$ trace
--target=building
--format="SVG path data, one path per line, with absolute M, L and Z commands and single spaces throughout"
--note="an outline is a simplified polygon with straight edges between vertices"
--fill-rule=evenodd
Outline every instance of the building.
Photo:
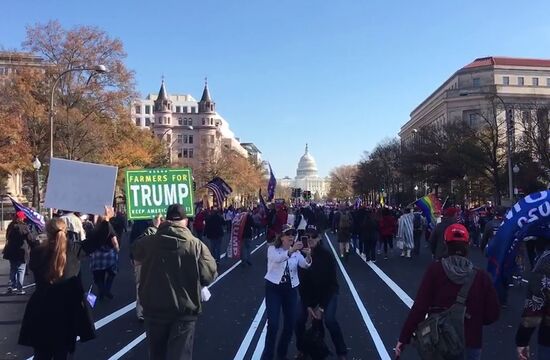
M 309 152 L 308 144 L 306 144 L 304 155 L 299 160 L 295 178 L 293 180 L 288 176 L 278 180 L 278 183 L 282 186 L 294 188 L 300 188 L 304 191 L 310 191 L 315 196 L 324 197 L 327 195 L 329 188 L 329 183 L 328 179 L 319 177 L 315 159 L 313 157 Z
M 244 157 L 248 157 L 249 153 L 241 144 L 230 129 L 227 122 L 216 110 L 216 104 L 211 98 L 207 82 L 205 84 L 201 100 L 197 102 L 191 95 L 169 95 L 163 79 L 158 95 L 149 94 L 145 99 L 134 101 L 131 112 L 133 120 L 138 127 L 151 129 L 154 135 L 164 140 L 169 148 L 170 162 L 179 162 L 186 166 L 195 166 L 206 159 L 221 155 L 222 149 L 233 150 Z
M 11 78 L 23 69 L 31 69 L 42 72 L 45 71 L 47 64 L 41 57 L 25 52 L 16 52 L 0 51 L 0 87 L 5 86 L 9 83 Z M 4 194 L 9 194 L 21 200 L 25 199 L 23 192 L 23 175 L 21 169 L 7 175 L 6 187 L 0 191 Z M 7 146 L 5 145 L 0 143 L 0 146 Z
M 248 153 L 248 158 L 252 160 L 253 162 L 257 164 L 261 164 L 262 163 L 261 152 L 256 146 L 255 144 L 251 143 L 241 143 L 241 145 Z
M 403 143 L 408 143 L 413 139 L 420 128 L 432 125 L 439 126 L 451 121 L 464 120 L 473 126 L 479 123 L 481 114 L 490 108 L 493 100 L 501 110 L 504 106 L 508 111 L 508 115 L 513 119 L 520 119 L 527 122 L 535 113 L 534 104 L 550 103 L 550 60 L 500 57 L 486 57 L 476 59 L 457 71 L 411 112 L 409 120 L 401 128 L 399 135 Z M 500 110 L 497 115 L 501 121 L 506 121 L 506 112 Z M 511 133 L 516 134 L 519 130 L 515 128 Z

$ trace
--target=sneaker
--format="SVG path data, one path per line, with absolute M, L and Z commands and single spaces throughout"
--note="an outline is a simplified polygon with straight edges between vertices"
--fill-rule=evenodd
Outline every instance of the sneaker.
M 372 263 L 376 263 L 376 259 L 372 259 L 371 261 Z
M 21 289 L 20 290 L 16 290 L 13 292 L 17 295 L 24 295 L 26 294 L 25 290 Z
M 8 287 L 4 294 L 10 294 L 14 292 L 14 289 L 12 287 Z
M 384 260 L 388 260 L 388 256 L 386 254 L 384 257 Z

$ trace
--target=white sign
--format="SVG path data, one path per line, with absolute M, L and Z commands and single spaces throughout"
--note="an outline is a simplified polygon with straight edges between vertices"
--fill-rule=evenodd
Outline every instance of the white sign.
M 118 167 L 62 159 L 52 158 L 50 164 L 45 200 L 45 207 L 71 211 L 100 215 L 104 213 L 104 207 L 112 205 L 113 201 Z

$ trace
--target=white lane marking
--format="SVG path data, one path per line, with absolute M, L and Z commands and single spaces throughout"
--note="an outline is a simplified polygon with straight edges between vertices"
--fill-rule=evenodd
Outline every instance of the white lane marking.
M 375 264 L 371 261 L 367 261 L 360 256 L 359 250 L 356 250 L 357 255 L 358 254 L 362 261 L 364 261 L 386 284 L 410 309 L 415 301 L 403 290 L 382 270 Z
M 95 329 L 97 330 L 113 321 L 127 313 L 136 307 L 136 303 L 135 301 L 131 303 L 122 308 L 95 322 Z
M 146 338 L 146 334 L 144 333 L 143 333 L 126 346 L 119 351 L 108 359 L 109 360 L 117 360 L 119 359 L 124 355 L 131 349 L 136 346 L 140 343 Z
M 252 356 L 251 360 L 260 360 L 262 354 L 264 349 L 267 330 L 267 321 L 263 329 L 254 352 Z
M 327 234 L 325 232 L 325 236 L 332 251 L 335 257 L 340 269 L 356 303 L 366 325 L 372 338 L 376 348 L 382 360 L 391 360 L 390 356 L 387 351 L 382 340 L 373 323 L 364 305 L 359 296 L 355 287 L 343 265 Z
M 33 283 L 23 286 L 23 289 L 26 289 L 32 287 L 36 285 L 35 283 Z
M 130 343 L 114 355 L 116 355 L 120 356 L 117 359 L 119 358 L 128 352 L 136 346 L 144 339 L 146 335 L 145 332 L 144 332 Z M 207 287 L 209 288 L 215 284 L 224 277 L 230 272 L 238 266 L 242 261 L 240 260 L 228 269 L 223 273 L 211 284 Z M 266 241 L 264 241 L 255 248 L 251 253 L 252 254 L 259 250 L 265 243 L 266 245 Z M 140 340 L 139 340 L 142 336 L 144 338 Z
M 253 320 L 251 325 L 246 334 L 233 360 L 243 360 L 249 348 L 253 338 L 260 324 L 266 309 L 265 298 L 264 298 Z

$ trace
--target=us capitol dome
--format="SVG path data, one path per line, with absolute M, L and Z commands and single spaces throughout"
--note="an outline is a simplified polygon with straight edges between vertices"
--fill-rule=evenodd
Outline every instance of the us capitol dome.
M 296 172 L 296 177 L 292 180 L 289 176 L 279 180 L 281 185 L 293 188 L 301 188 L 302 191 L 309 190 L 315 196 L 322 197 L 326 196 L 328 189 L 328 181 L 324 178 L 318 177 L 318 171 L 315 159 L 309 152 L 308 144 L 306 143 L 305 152 L 300 158 Z

